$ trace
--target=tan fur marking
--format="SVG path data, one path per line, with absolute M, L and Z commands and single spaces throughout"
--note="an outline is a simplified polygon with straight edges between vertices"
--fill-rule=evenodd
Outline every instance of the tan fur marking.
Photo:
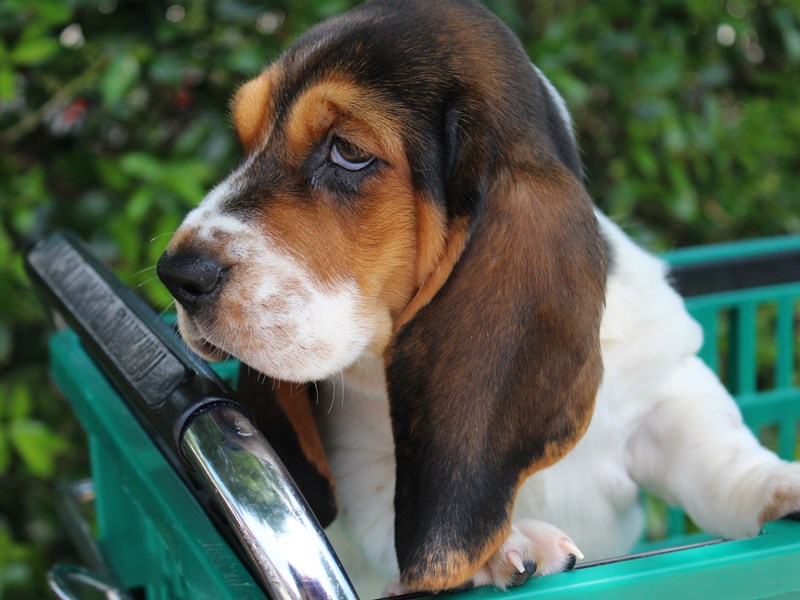
M 793 508 L 798 505 L 798 500 L 797 495 L 789 491 L 781 489 L 777 489 L 771 502 L 764 507 L 759 516 L 760 524 L 764 524 L 787 516 L 792 513 Z
M 404 325 L 411 320 L 418 311 L 429 303 L 447 279 L 464 249 L 468 235 L 468 223 L 466 219 L 454 220 L 450 228 L 450 232 L 443 252 L 440 259 L 433 267 L 424 264 L 432 259 L 432 252 L 428 251 L 428 256 L 423 255 L 421 250 L 421 257 L 426 261 L 420 260 L 421 271 L 426 273 L 426 277 L 420 286 L 416 294 L 395 323 L 395 333 Z M 438 243 L 438 239 L 433 241 L 434 245 Z M 422 274 L 418 271 L 418 277 Z
M 447 229 L 446 214 L 442 209 L 435 205 L 434 201 L 419 194 L 417 200 L 418 244 L 417 285 L 421 287 L 442 257 L 445 249 Z
M 319 435 L 311 408 L 309 396 L 305 385 L 297 385 L 276 380 L 274 390 L 275 397 L 292 425 L 306 456 L 319 472 L 329 481 L 333 484 L 333 476 Z
M 401 125 L 368 89 L 351 82 L 346 77 L 334 75 L 306 90 L 293 104 L 286 124 L 287 150 L 295 159 L 303 157 L 313 144 L 328 133 L 336 125 L 338 134 L 373 155 L 383 155 L 387 158 L 404 160 L 402 143 L 399 134 Z
M 510 518 L 505 527 L 487 541 L 475 558 L 471 560 L 464 552 L 452 552 L 443 563 L 439 557 L 431 556 L 422 576 L 407 573 L 401 576 L 401 581 L 410 591 L 431 592 L 438 592 L 457 588 L 469 580 L 489 559 L 507 539 L 511 531 Z
M 245 151 L 249 153 L 260 145 L 266 132 L 268 124 L 271 120 L 270 101 L 270 91 L 275 71 L 274 67 L 263 72 L 239 87 L 231 103 L 232 118 L 236 132 Z
M 359 219 L 354 219 L 352 214 L 334 202 L 299 202 L 293 201 L 277 202 L 263 213 L 261 226 L 275 238 L 280 240 L 283 247 L 322 282 L 335 288 L 340 283 L 355 279 L 366 308 L 371 314 L 384 313 L 392 320 L 397 317 L 413 293 L 416 244 L 412 192 L 405 174 L 392 171 L 376 177 L 375 182 L 365 182 L 363 195 L 359 202 Z M 391 321 L 385 324 L 384 345 L 391 333 Z
M 166 251 L 170 252 L 174 252 L 181 248 L 193 246 L 196 242 L 197 228 L 193 227 L 185 227 L 185 226 L 178 229 L 166 247 Z

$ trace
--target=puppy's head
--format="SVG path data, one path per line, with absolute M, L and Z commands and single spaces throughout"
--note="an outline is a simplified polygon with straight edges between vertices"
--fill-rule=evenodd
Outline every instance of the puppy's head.
M 232 117 L 246 157 L 237 169 L 214 189 L 185 220 L 159 263 L 159 274 L 177 300 L 181 333 L 194 350 L 211 360 L 230 353 L 260 372 L 285 380 L 304 381 L 320 379 L 349 365 L 365 350 L 383 351 L 398 319 L 440 255 L 445 242 L 446 210 L 430 181 L 442 178 L 444 148 L 440 123 L 444 92 L 429 89 L 438 76 L 425 62 L 425 54 L 408 53 L 412 27 L 397 31 L 378 10 L 364 9 L 357 14 L 328 22 L 309 33 L 261 74 L 241 87 L 232 101 Z
M 512 73 L 494 51 L 472 41 L 471 15 L 452 5 L 441 12 L 457 13 L 459 30 L 449 31 L 448 16 L 423 6 L 377 3 L 325 23 L 305 35 L 265 71 L 239 89 L 232 102 L 232 119 L 246 155 L 241 164 L 188 215 L 159 263 L 159 274 L 177 299 L 181 333 L 193 349 L 211 360 L 230 353 L 262 373 L 288 380 L 309 382 L 345 368 L 366 350 L 383 351 L 393 331 L 435 292 L 429 289 L 410 307 L 411 300 L 431 277 L 442 281 L 447 274 L 436 271 L 443 259 L 458 254 L 481 207 L 482 182 L 493 164 L 508 158 L 489 136 L 500 107 L 490 105 L 516 77 L 533 78 L 532 72 Z
M 397 454 L 397 548 L 405 583 L 419 588 L 440 589 L 459 584 L 489 555 L 507 529 L 514 492 L 525 475 L 554 461 L 575 443 L 587 425 L 601 373 L 598 334 L 604 294 L 605 258 L 591 204 L 581 183 L 581 167 L 563 101 L 530 62 L 509 30 L 476 3 L 465 1 L 377 0 L 313 28 L 261 74 L 238 89 L 232 104 L 233 120 L 245 154 L 243 162 L 188 215 L 159 262 L 159 274 L 177 299 L 181 334 L 198 353 L 212 359 L 231 354 L 258 371 L 278 379 L 301 382 L 325 378 L 352 364 L 365 350 L 385 354 Z M 453 489 L 473 489 L 462 502 Z

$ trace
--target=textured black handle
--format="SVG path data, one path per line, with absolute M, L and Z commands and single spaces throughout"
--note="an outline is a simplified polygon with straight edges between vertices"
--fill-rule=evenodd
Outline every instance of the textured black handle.
M 32 278 L 79 336 L 89 352 L 119 389 L 133 410 L 151 431 L 178 456 L 182 456 L 180 438 L 187 421 L 195 414 L 211 405 L 223 403 L 236 405 L 246 413 L 236 400 L 233 393 L 204 362 L 189 351 L 173 331 L 137 296 L 118 279 L 108 268 L 95 258 L 75 235 L 57 232 L 39 241 L 27 255 L 26 266 Z

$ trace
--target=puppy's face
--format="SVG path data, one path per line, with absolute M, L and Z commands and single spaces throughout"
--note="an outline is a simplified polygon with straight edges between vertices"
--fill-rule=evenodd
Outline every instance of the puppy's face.
M 388 342 L 397 319 L 417 287 L 422 233 L 441 229 L 441 214 L 415 191 L 397 107 L 370 86 L 357 81 L 346 70 L 326 69 L 312 78 L 303 78 L 302 67 L 315 59 L 313 54 L 303 58 L 291 53 L 239 89 L 233 101 L 233 122 L 246 154 L 242 164 L 190 213 L 172 240 L 159 267 L 163 279 L 179 301 L 178 316 L 182 336 L 197 353 L 214 360 L 230 353 L 260 372 L 281 379 L 301 382 L 323 378 L 349 365 L 364 351 L 380 352 Z

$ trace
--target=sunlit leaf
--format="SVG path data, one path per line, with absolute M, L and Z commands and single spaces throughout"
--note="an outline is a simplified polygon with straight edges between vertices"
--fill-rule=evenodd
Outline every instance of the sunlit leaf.
M 41 422 L 33 420 L 21 420 L 10 423 L 8 430 L 11 443 L 26 467 L 36 477 L 48 477 L 54 472 L 56 465 L 56 458 L 69 447 L 68 442 Z
M 12 456 L 10 444 L 7 434 L 4 427 L 0 426 L 0 475 L 4 475 L 8 470 Z
M 154 198 L 155 190 L 149 187 L 140 187 L 127 200 L 125 209 L 127 217 L 131 223 L 137 223 L 141 221 L 144 216 L 152 206 Z
M 117 164 L 120 171 L 131 177 L 150 182 L 158 180 L 166 166 L 163 162 L 159 161 L 156 157 L 146 153 L 137 151 L 129 153 L 122 157 Z
M 10 422 L 22 421 L 28 418 L 31 413 L 32 407 L 32 390 L 18 382 L 16 385 L 13 385 L 8 393 L 6 415 Z
M 100 81 L 100 89 L 104 103 L 110 106 L 117 106 L 133 86 L 139 77 L 141 69 L 139 62 L 135 55 L 131 53 L 120 52 L 111 62 L 106 70 L 104 75 Z
M 34 37 L 21 39 L 12 51 L 11 56 L 14 63 L 24 66 L 33 66 L 43 62 L 51 57 L 59 50 L 60 46 L 56 39 L 48 37 Z
M 40 22 L 53 25 L 57 24 L 61 24 L 67 21 L 70 17 L 72 13 L 72 7 L 73 3 L 60 0 L 38 0 L 35 4 L 36 9 Z
M 0 65 L 0 102 L 8 102 L 16 96 L 17 92 L 17 81 L 15 73 L 7 66 Z

